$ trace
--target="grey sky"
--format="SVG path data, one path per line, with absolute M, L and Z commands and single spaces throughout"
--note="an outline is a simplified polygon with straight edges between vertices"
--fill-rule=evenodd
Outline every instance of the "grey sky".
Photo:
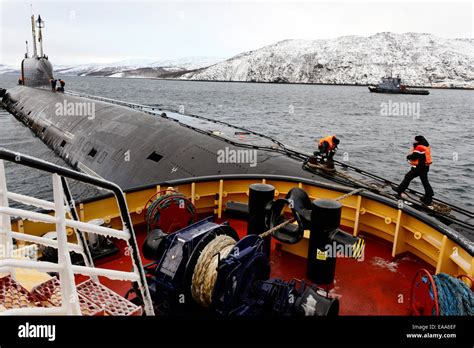
M 332 38 L 345 35 L 371 35 L 381 31 L 404 32 L 426 32 L 445 37 L 473 37 L 473 1 L 453 2 L 387 2 L 369 3 L 357 1 L 343 3 L 243 1 L 224 2 L 168 1 L 122 1 L 118 2 L 68 1 L 10 1 L 0 0 L 0 64 L 17 65 L 25 50 L 24 40 L 31 41 L 30 18 L 30 2 L 36 15 L 40 13 L 46 22 L 44 37 L 45 52 L 54 64 L 70 64 L 110 62 L 126 59 L 144 58 L 171 59 L 190 56 L 227 57 L 285 39 L 311 39 Z

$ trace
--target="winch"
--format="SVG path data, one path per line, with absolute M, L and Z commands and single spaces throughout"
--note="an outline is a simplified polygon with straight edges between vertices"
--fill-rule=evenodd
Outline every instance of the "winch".
M 269 259 L 268 241 L 272 235 L 282 243 L 295 243 L 303 238 L 303 230 L 309 228 L 313 232 L 323 236 L 325 241 L 332 240 L 352 244 L 360 240 L 349 235 L 342 237 L 344 232 L 337 230 L 340 217 L 337 212 L 339 207 L 337 202 L 330 206 L 331 223 L 320 230 L 312 220 L 317 219 L 321 209 L 325 211 L 325 205 L 311 203 L 306 193 L 300 189 L 292 189 L 285 200 L 273 200 L 272 185 L 257 184 L 250 187 L 249 206 L 256 214 L 249 214 L 248 221 L 249 228 L 247 236 L 240 239 L 236 231 L 227 223 L 218 224 L 210 217 L 197 222 L 171 234 L 166 234 L 159 229 L 151 230 L 145 241 L 143 250 L 145 258 L 157 260 L 147 267 L 149 286 L 157 313 L 170 314 L 187 314 L 207 311 L 212 314 L 237 316 L 248 315 L 309 316 L 322 315 L 337 315 L 339 310 L 339 299 L 329 297 L 327 292 L 313 285 L 297 280 L 286 281 L 270 277 L 271 269 Z M 289 204 L 292 210 L 293 218 L 281 224 L 282 214 L 285 204 Z M 318 265 L 316 273 L 323 274 L 326 280 L 333 281 L 326 268 Z M 314 271 L 314 265 L 308 261 L 308 276 Z M 334 273 L 334 263 L 328 259 L 329 267 Z M 261 230 L 271 228 L 265 232 Z

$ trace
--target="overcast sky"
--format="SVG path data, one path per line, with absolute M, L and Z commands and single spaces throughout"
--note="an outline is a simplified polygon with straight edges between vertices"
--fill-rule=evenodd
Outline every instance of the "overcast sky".
M 313 39 L 332 38 L 345 35 L 361 35 L 368 36 L 385 30 L 398 33 L 411 32 L 426 32 L 449 38 L 460 37 L 473 38 L 473 1 L 421 2 L 384 2 L 370 3 L 358 1 L 334 3 L 315 2 L 223 1 L 206 2 L 188 1 L 118 1 L 17 1 L 0 0 L 0 64 L 18 65 L 25 50 L 25 40 L 31 41 L 30 8 L 32 2 L 35 15 L 39 13 L 46 22 L 44 37 L 45 52 L 54 64 L 100 63 L 142 58 L 171 59 L 194 56 L 220 57 L 225 58 L 285 39 Z

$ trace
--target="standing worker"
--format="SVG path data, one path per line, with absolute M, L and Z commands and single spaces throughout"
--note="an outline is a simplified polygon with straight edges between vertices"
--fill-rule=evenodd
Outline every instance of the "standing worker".
M 426 194 L 419 200 L 426 205 L 431 205 L 434 193 L 428 179 L 429 168 L 432 163 L 431 150 L 428 141 L 421 135 L 415 136 L 415 142 L 411 151 L 407 158 L 412 166 L 410 171 L 405 176 L 401 183 L 395 190 L 397 193 L 397 198 L 401 199 L 401 194 L 407 189 L 410 183 L 414 178 L 419 177 L 423 185 Z
M 321 163 L 325 163 L 330 166 L 333 166 L 333 158 L 337 150 L 337 147 L 340 142 L 338 138 L 337 139 L 335 135 L 331 136 L 328 136 L 320 139 L 318 145 L 320 161 Z
M 50 80 L 52 91 L 54 91 L 55 93 L 56 89 L 57 80 L 52 78 Z

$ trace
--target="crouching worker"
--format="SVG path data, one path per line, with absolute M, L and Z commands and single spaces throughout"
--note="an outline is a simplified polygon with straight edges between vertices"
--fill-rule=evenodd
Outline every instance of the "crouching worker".
M 338 138 L 337 139 L 335 135 L 331 136 L 328 136 L 323 138 L 319 140 L 319 144 L 318 145 L 320 162 L 323 163 L 333 166 L 334 161 L 333 158 L 337 150 L 337 147 L 340 142 Z
M 401 194 L 407 189 L 410 183 L 414 178 L 419 177 L 423 185 L 426 194 L 419 200 L 426 205 L 431 205 L 434 193 L 428 179 L 428 174 L 431 163 L 432 165 L 431 150 L 429 144 L 423 136 L 419 135 L 415 137 L 415 142 L 411 151 L 407 158 L 411 165 L 411 170 L 407 173 L 399 186 L 395 190 L 397 193 L 397 198 L 401 198 Z
M 317 143 L 318 147 L 318 151 L 315 151 L 313 156 L 308 159 L 308 165 L 317 167 L 318 163 L 326 165 L 330 169 L 334 168 L 334 162 L 333 158 L 337 150 L 337 147 L 340 141 L 335 135 L 331 136 L 328 136 L 320 139 Z

